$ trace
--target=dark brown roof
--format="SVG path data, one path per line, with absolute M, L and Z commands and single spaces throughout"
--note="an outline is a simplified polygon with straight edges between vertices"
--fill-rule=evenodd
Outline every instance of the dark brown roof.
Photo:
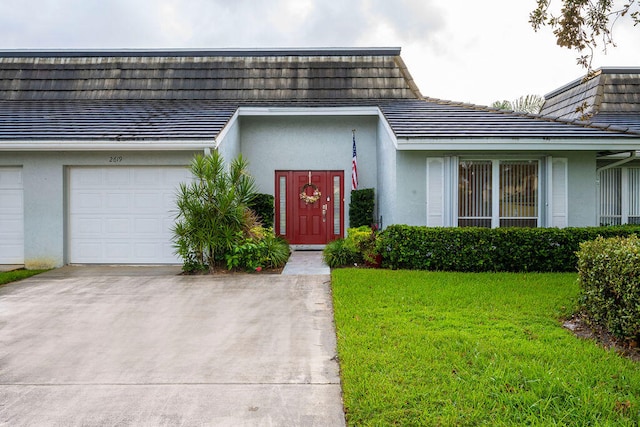
M 419 92 L 399 55 L 400 49 L 362 49 L 228 50 L 219 51 L 29 52 L 0 52 L 0 149 L 4 141 L 57 140 L 107 140 L 111 141 L 211 139 L 217 137 L 241 107 L 305 107 L 379 107 L 397 137 L 420 140 L 431 138 L 603 138 L 638 137 L 640 130 L 622 130 L 617 126 L 579 123 L 500 111 L 484 107 L 423 98 Z
M 399 49 L 374 49 L 314 49 L 250 51 L 244 50 L 194 51 L 54 52 L 0 52 L 0 100 L 262 100 L 395 99 L 415 99 L 421 97 L 399 54 Z
M 640 131 L 640 68 L 603 68 L 595 71 L 593 75 L 588 78 L 582 78 L 574 81 L 544 96 L 546 100 L 542 109 L 541 114 L 552 117 L 570 120 L 582 119 L 593 123 L 613 125 L 621 129 L 628 128 L 633 130 Z

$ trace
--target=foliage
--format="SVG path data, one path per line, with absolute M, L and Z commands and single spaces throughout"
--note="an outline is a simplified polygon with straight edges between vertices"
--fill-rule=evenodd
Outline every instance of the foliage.
M 272 228 L 274 224 L 274 196 L 267 194 L 259 193 L 254 196 L 253 200 L 249 203 L 248 207 L 255 212 L 259 220 L 265 228 Z
M 552 0 L 537 0 L 537 7 L 531 12 L 529 21 L 535 31 L 546 25 L 551 28 L 559 46 L 576 50 L 582 54 L 578 59 L 578 63 L 590 71 L 595 48 L 601 44 L 605 53 L 608 46 L 615 46 L 612 34 L 613 28 L 619 19 L 627 17 L 636 25 L 640 22 L 640 7 L 637 0 L 597 0 L 593 1 L 581 0 L 560 0 L 561 7 L 559 13 L 550 12 Z
M 30 270 L 21 269 L 5 272 L 0 272 L 0 285 L 16 281 L 22 280 L 41 273 L 48 271 L 49 270 Z
M 548 272 L 575 271 L 577 264 L 577 252 L 581 242 L 592 240 L 599 236 L 608 237 L 629 235 L 640 232 L 640 226 L 630 226 L 569 228 L 473 228 L 432 228 L 416 226 L 392 225 L 385 229 L 378 237 L 383 259 L 383 266 L 398 269 L 480 272 L 485 271 L 527 271 Z
M 365 189 L 353 190 L 351 193 L 351 201 L 349 205 L 349 222 L 350 227 L 371 226 L 375 222 L 374 217 L 375 197 L 373 188 Z
M 579 281 L 582 291 L 582 301 L 584 310 L 591 321 L 596 324 L 603 327 L 620 340 L 640 342 L 640 239 L 634 235 L 627 237 L 618 237 L 605 239 L 600 237 L 593 241 L 581 243 L 578 254 L 578 263 Z
M 240 156 L 233 160 L 228 170 L 222 157 L 216 150 L 210 156 L 196 155 L 191 164 L 191 171 L 193 175 L 193 182 L 180 184 L 176 201 L 178 212 L 173 230 L 175 252 L 184 260 L 183 267 L 187 271 L 207 269 L 213 273 L 218 262 L 224 259 L 224 255 L 233 249 L 246 225 L 248 205 L 255 195 L 255 181 L 247 172 L 248 163 Z
M 640 418 L 640 371 L 637 364 L 599 346 L 594 342 L 577 338 L 561 327 L 558 318 L 574 309 L 579 291 L 575 273 L 454 273 L 357 269 L 332 270 L 332 288 L 344 403 L 348 425 L 475 426 L 579 426 L 598 425 L 635 426 Z
M 260 267 L 260 262 L 262 258 L 262 254 L 261 253 L 263 248 L 259 240 L 249 239 L 240 240 L 242 236 L 239 236 L 239 242 L 225 254 L 226 265 L 228 270 L 236 269 L 240 268 L 252 271 Z
M 377 244 L 378 240 L 377 241 L 378 232 L 376 227 L 361 226 L 357 228 L 349 228 L 347 239 L 350 239 L 353 243 L 353 245 L 356 249 L 358 254 L 357 258 L 359 262 L 363 261 L 369 265 L 374 265 L 376 262 L 376 257 L 379 253 L 379 248 Z
M 538 114 L 544 105 L 545 99 L 538 95 L 525 95 L 513 101 L 508 101 L 506 100 L 494 102 L 491 107 L 501 110 L 518 112 L 530 114 Z
M 342 239 L 336 239 L 336 240 L 329 242 L 325 247 L 322 254 L 324 262 L 331 268 L 335 268 L 347 266 L 352 266 L 360 260 L 358 252 L 355 247 L 352 240 Z
M 328 244 L 323 251 L 323 258 L 326 264 L 332 268 L 336 268 L 356 265 L 360 263 L 366 263 L 373 266 L 376 262 L 376 256 L 380 252 L 377 243 L 377 231 L 375 227 L 362 226 L 355 228 L 348 228 L 346 239 L 338 239 Z
M 269 268 L 282 268 L 286 263 L 290 254 L 290 249 L 288 244 L 283 238 L 274 235 L 272 228 L 256 234 L 260 237 L 250 237 L 248 238 L 243 235 L 238 235 L 238 243 L 229 251 L 225 255 L 226 266 L 228 270 L 239 269 L 253 271 L 259 270 L 264 267 Z
M 288 260 L 291 253 L 288 242 L 284 238 L 275 235 L 271 229 L 260 242 L 264 245 L 263 256 L 261 263 L 264 266 L 268 268 L 280 268 L 284 266 Z

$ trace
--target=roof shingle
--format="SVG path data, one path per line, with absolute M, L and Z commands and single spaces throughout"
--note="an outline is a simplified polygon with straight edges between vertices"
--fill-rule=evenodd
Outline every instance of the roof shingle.
M 620 137 L 639 136 L 640 129 L 625 127 L 627 121 L 617 116 L 601 125 L 597 123 L 586 124 L 500 111 L 491 108 L 422 98 L 396 49 L 306 50 L 296 51 L 259 51 L 97 52 L 0 52 L 0 141 L 17 140 L 162 140 L 213 139 L 218 135 L 240 107 L 355 107 L 362 106 L 379 107 L 397 138 L 545 138 Z
M 321 56 L 298 55 L 288 52 L 275 56 L 224 56 L 213 51 L 210 55 L 191 56 L 178 54 L 171 56 L 146 55 L 142 53 L 137 56 L 110 54 L 113 56 L 77 56 L 62 52 L 57 56 L 40 57 L 16 53 L 12 57 L 7 53 L 0 55 L 0 100 L 143 100 L 172 99 L 233 100 L 356 99 L 360 98 L 379 99 L 415 99 L 421 96 L 408 78 L 398 51 L 383 51 L 379 54 L 368 50 L 342 52 L 338 50 L 332 54 Z

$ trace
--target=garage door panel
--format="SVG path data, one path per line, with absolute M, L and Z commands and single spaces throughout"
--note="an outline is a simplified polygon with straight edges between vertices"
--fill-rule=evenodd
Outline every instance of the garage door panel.
M 105 231 L 110 238 L 119 237 L 125 236 L 131 234 L 131 229 L 130 225 L 131 221 L 129 218 L 105 218 L 103 221 L 105 225 Z
M 11 236 L 16 237 L 22 235 L 22 225 L 23 221 L 19 218 L 7 217 L 7 219 L 3 219 L 0 223 L 0 232 L 4 236 Z
M 105 208 L 110 209 L 114 208 L 117 209 L 129 209 L 131 205 L 131 195 L 127 193 L 121 192 L 110 192 L 105 195 Z
M 0 189 L 14 189 L 23 187 L 22 174 L 22 169 L 19 167 L 2 167 L 0 170 Z
M 101 187 L 103 184 L 103 178 L 102 174 L 96 174 L 93 170 L 89 169 L 74 169 L 74 182 L 77 188 L 90 188 Z
M 74 263 L 129 263 L 133 264 L 154 263 L 180 263 L 173 250 L 171 230 L 175 222 L 175 197 L 179 183 L 188 181 L 190 177 L 189 169 L 181 167 L 121 167 L 97 168 L 70 168 L 70 213 L 69 262 Z
M 176 194 L 175 192 L 173 193 L 164 193 L 162 199 L 162 206 L 164 209 L 171 210 L 175 213 L 177 213 L 177 208 L 175 202 L 176 198 Z
M 156 169 L 149 168 L 147 169 L 141 169 L 135 170 L 133 174 L 133 178 L 135 185 L 140 185 L 145 187 L 149 187 L 162 188 L 163 184 L 169 184 L 168 182 L 164 182 L 162 172 Z
M 72 234 L 79 238 L 94 237 L 98 236 L 103 234 L 103 226 L 104 220 L 100 217 L 81 217 L 74 221 L 71 226 Z
M 188 168 L 186 168 L 183 170 L 175 168 L 169 171 L 162 175 L 162 182 L 166 188 L 166 184 L 170 184 L 176 182 L 186 182 L 192 178 Z M 189 173 L 185 174 L 185 172 L 186 171 Z
M 152 193 L 148 192 L 136 192 L 133 203 L 136 211 L 141 212 L 153 212 L 158 209 L 163 209 L 163 200 L 162 193 L 156 192 Z
M 134 246 L 134 253 L 137 258 L 142 259 L 146 259 L 150 262 L 154 262 L 152 260 L 162 256 L 162 254 L 159 247 L 152 243 L 146 243 L 136 243 Z
M 88 191 L 77 191 L 70 195 L 72 202 L 70 206 L 70 212 L 73 213 L 81 212 L 84 213 L 90 210 L 94 212 L 98 213 L 102 212 L 103 206 L 103 195 Z
M 130 242 L 107 242 L 104 246 L 104 257 L 113 260 L 109 262 L 126 263 L 131 263 L 132 258 L 132 248 Z M 133 262 L 141 262 L 139 259 Z
M 22 189 L 0 189 L 0 211 L 4 214 L 11 214 L 22 213 Z
M 90 241 L 82 241 L 75 243 L 77 251 L 82 254 L 83 260 L 88 263 L 96 262 L 100 262 L 101 259 L 103 259 L 103 249 L 102 245 L 96 242 Z
M 23 252 L 23 245 L 19 243 L 13 244 L 3 241 L 2 245 L 0 245 L 0 264 L 23 264 L 24 262 L 23 257 L 19 255 Z
M 134 221 L 134 234 L 139 235 L 144 235 L 160 233 L 163 231 L 162 223 L 163 225 L 162 219 L 158 218 L 136 218 Z
M 0 264 L 24 264 L 24 213 L 22 167 L 0 167 Z

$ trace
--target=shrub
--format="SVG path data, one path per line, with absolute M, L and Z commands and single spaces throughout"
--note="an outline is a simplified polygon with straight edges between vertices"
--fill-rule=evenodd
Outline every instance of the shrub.
M 238 243 L 229 251 L 225 255 L 225 261 L 228 270 L 237 269 L 254 271 L 260 268 L 279 268 L 285 265 L 290 255 L 290 247 L 286 240 L 280 237 L 275 236 L 272 229 L 267 229 L 255 234 L 260 237 L 248 237 L 238 236 Z
M 323 252 L 323 259 L 328 266 L 332 268 L 335 268 L 353 265 L 358 262 L 358 253 L 352 241 L 345 239 L 337 239 L 327 244 Z
M 578 264 L 579 282 L 581 287 L 583 308 L 589 320 L 598 325 L 603 327 L 620 340 L 639 343 L 640 337 L 640 239 L 634 235 L 629 237 L 617 237 L 605 239 L 600 237 L 593 241 L 581 243 L 578 255 Z
M 370 266 L 377 266 L 378 262 L 379 248 L 377 244 L 377 230 L 375 226 L 373 227 L 362 226 L 357 228 L 349 228 L 348 231 L 347 240 L 351 241 L 357 252 L 356 262 L 364 262 Z
M 353 266 L 354 264 L 365 263 L 372 266 L 377 266 L 378 261 L 377 230 L 374 228 L 365 226 L 354 228 L 348 228 L 346 239 L 339 239 L 329 243 L 323 252 L 323 257 L 328 266 L 334 268 L 348 266 Z
M 270 268 L 280 268 L 284 266 L 288 260 L 291 253 L 289 245 L 287 241 L 281 237 L 275 235 L 271 229 L 265 235 L 263 240 L 264 248 L 264 252 L 262 262 L 263 266 Z
M 525 271 L 548 272 L 576 271 L 577 261 L 576 253 L 581 242 L 592 240 L 599 236 L 607 237 L 626 236 L 640 232 L 639 226 L 567 228 L 499 228 L 495 229 L 470 227 L 466 228 L 432 228 L 416 226 L 392 225 L 385 229 L 378 238 L 383 258 L 383 266 L 401 269 L 473 272 L 490 271 L 501 271 L 518 272 Z
M 274 196 L 269 194 L 257 193 L 249 204 L 249 208 L 255 212 L 259 220 L 262 224 L 264 228 L 272 228 L 274 224 Z
M 222 157 L 216 150 L 207 156 L 195 155 L 191 165 L 191 171 L 194 179 L 189 183 L 183 183 L 179 186 L 176 203 L 178 212 L 173 230 L 174 249 L 183 260 L 183 270 L 188 271 L 207 269 L 212 273 L 215 269 L 217 262 L 224 259 L 225 254 L 237 245 L 243 229 L 247 229 L 246 222 L 251 215 L 246 215 L 248 204 L 255 195 L 255 181 L 247 172 L 248 163 L 240 156 L 232 161 L 228 170 Z
M 351 193 L 351 201 L 349 207 L 349 217 L 350 227 L 371 226 L 374 222 L 374 209 L 375 205 L 374 190 L 371 188 L 367 189 L 353 190 Z
M 244 269 L 252 271 L 256 270 L 259 267 L 261 267 L 261 261 L 263 257 L 264 245 L 261 240 L 247 238 L 241 241 L 225 254 L 227 269 Z

